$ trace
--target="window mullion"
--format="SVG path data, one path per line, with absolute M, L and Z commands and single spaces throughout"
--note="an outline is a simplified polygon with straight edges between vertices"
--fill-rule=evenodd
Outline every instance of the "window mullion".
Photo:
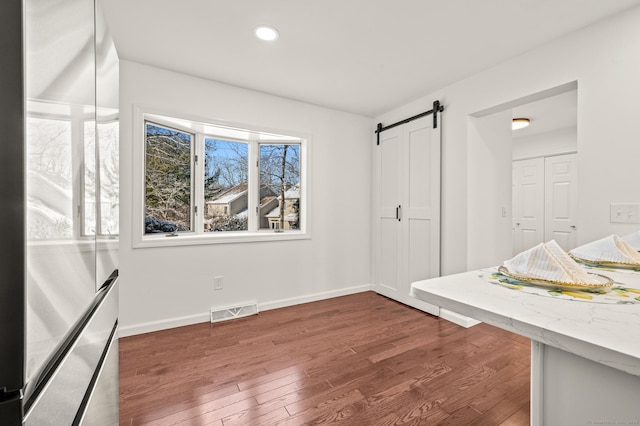
M 196 133 L 195 136 L 194 152 L 193 157 L 194 192 L 193 203 L 195 215 L 194 216 L 194 233 L 199 234 L 204 233 L 205 200 L 204 202 L 204 178 L 205 174 L 204 169 L 205 160 L 204 153 L 204 135 L 201 133 Z
M 248 181 L 248 229 L 251 233 L 257 231 L 259 227 L 259 179 L 258 158 L 257 139 L 252 135 L 249 141 L 249 145 L 248 150 L 249 154 Z

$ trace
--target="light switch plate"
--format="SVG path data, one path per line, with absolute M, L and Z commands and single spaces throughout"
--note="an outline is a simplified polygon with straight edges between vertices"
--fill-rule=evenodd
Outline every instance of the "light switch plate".
M 614 204 L 610 204 L 610 223 L 640 223 L 640 204 L 636 203 L 623 204 L 621 203 Z
M 214 279 L 214 290 L 222 290 L 223 288 L 223 277 L 221 276 L 215 276 Z

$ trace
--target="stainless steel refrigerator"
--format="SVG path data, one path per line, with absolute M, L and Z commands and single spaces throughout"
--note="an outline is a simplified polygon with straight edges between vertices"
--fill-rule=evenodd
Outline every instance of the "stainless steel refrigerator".
M 106 425 L 118 423 L 118 226 L 119 220 L 118 183 L 118 57 L 101 12 L 99 0 L 3 0 L 0 4 L 0 264 L 0 425 L 56 425 L 89 424 Z

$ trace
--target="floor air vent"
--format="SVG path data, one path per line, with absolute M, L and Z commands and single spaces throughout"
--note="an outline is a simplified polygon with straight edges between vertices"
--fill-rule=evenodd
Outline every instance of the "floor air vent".
M 248 316 L 258 314 L 258 309 L 257 302 L 251 302 L 231 307 L 215 308 L 211 308 L 210 315 L 210 319 L 211 323 L 229 320 Z

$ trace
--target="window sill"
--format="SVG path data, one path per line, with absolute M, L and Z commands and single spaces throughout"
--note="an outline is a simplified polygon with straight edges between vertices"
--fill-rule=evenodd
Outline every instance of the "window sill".
M 150 235 L 146 235 L 137 241 L 133 241 L 133 248 L 168 247 L 179 246 L 202 245 L 208 245 L 238 243 L 273 242 L 295 240 L 311 239 L 311 234 L 300 231 L 287 231 L 283 232 L 263 231 L 257 232 L 231 232 L 204 234 L 196 234 L 186 233 L 175 236 L 168 236 L 168 234 Z

